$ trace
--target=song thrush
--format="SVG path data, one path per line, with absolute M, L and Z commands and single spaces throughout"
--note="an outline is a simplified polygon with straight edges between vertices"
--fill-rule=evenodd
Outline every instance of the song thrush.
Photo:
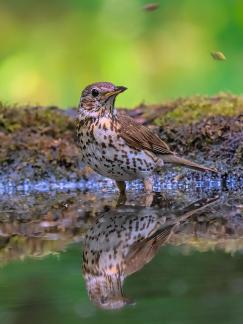
M 160 210 L 152 208 L 147 209 L 130 206 L 122 209 L 116 209 L 114 218 L 114 210 L 100 214 L 95 223 L 89 229 L 86 233 L 83 244 L 83 264 L 82 268 L 88 294 L 91 300 L 99 307 L 105 309 L 117 309 L 131 303 L 130 299 L 126 298 L 123 293 L 123 285 L 126 277 L 142 269 L 144 265 L 150 262 L 156 254 L 161 246 L 168 242 L 175 229 L 197 212 L 203 210 L 218 200 L 217 196 L 210 198 L 203 198 L 180 210 L 173 213 L 166 211 L 162 215 Z
M 115 109 L 114 105 L 116 96 L 127 89 L 125 86 L 116 86 L 109 82 L 99 82 L 87 86 L 82 92 L 81 96 L 77 121 L 77 135 L 81 153 L 82 160 L 98 173 L 104 176 L 115 180 L 118 186 L 121 195 L 125 196 L 125 181 L 137 179 L 142 179 L 147 193 L 152 193 L 152 175 L 163 167 L 165 163 L 170 163 L 183 166 L 201 171 L 207 171 L 216 172 L 215 170 L 190 161 L 180 157 L 174 152 L 170 150 L 169 146 L 148 128 L 139 124 L 125 113 L 121 113 Z

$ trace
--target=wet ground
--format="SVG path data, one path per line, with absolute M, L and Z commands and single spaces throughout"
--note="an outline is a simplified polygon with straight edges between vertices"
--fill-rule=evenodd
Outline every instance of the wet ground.
M 8 324 L 17 323 L 119 323 L 150 323 L 242 323 L 243 313 L 242 303 L 243 295 L 243 214 L 242 179 L 229 178 L 225 180 L 202 178 L 189 178 L 181 182 L 177 177 L 174 181 L 164 180 L 162 185 L 158 177 L 155 184 L 156 192 L 150 200 L 151 206 L 145 208 L 146 196 L 142 193 L 140 183 L 133 184 L 130 188 L 126 205 L 117 206 L 117 195 L 112 182 L 49 183 L 45 182 L 25 183 L 18 187 L 1 186 L 0 233 L 0 323 Z
M 10 107 L 0 103 L 0 184 L 16 186 L 45 180 L 55 182 L 63 180 L 74 182 L 89 180 L 95 182 L 95 175 L 84 167 L 80 160 L 80 149 L 77 144 L 75 129 L 75 120 L 77 113 L 77 109 L 62 110 L 55 107 Z M 221 174 L 234 175 L 239 178 L 242 174 L 243 156 L 243 97 L 229 94 L 221 94 L 213 97 L 203 96 L 195 96 L 176 100 L 155 105 L 146 105 L 142 104 L 136 108 L 126 111 L 130 116 L 140 123 L 149 127 L 163 139 L 170 147 L 174 151 L 180 155 L 202 164 L 216 168 Z

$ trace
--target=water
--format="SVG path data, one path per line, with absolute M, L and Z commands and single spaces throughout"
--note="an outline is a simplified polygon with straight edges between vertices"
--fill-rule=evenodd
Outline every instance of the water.
M 211 323 L 242 323 L 243 315 L 242 301 L 243 293 L 243 202 L 241 189 L 228 186 L 228 190 L 223 192 L 221 186 L 211 184 L 206 187 L 201 186 L 165 189 L 150 199 L 151 205 L 145 209 L 146 197 L 139 189 L 130 191 L 125 206 L 116 206 L 117 194 L 112 190 L 105 191 L 64 189 L 42 192 L 37 190 L 8 193 L 1 195 L 0 226 L 0 323 L 117 323 Z

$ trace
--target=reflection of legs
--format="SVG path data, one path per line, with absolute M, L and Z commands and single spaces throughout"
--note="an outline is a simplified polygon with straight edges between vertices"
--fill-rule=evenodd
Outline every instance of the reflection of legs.
M 147 178 L 143 180 L 145 193 L 146 193 L 145 201 L 145 205 L 146 207 L 150 207 L 153 201 L 154 196 L 153 191 L 153 181 L 152 177 L 148 177 L 150 178 Z
M 118 188 L 120 193 L 119 196 L 117 203 L 117 205 L 124 204 L 126 201 L 126 185 L 125 181 L 116 181 L 116 184 Z
M 147 194 L 148 194 L 152 193 L 153 189 L 153 182 L 152 177 L 149 177 L 143 180 L 144 185 L 144 189 Z

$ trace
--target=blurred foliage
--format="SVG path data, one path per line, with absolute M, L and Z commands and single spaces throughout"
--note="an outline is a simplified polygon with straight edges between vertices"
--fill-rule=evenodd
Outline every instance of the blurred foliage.
M 243 21 L 243 2 L 239 0 L 194 1 L 190 0 L 158 0 L 159 8 L 151 13 L 143 9 L 147 0 L 68 0 L 41 0 L 9 0 L 0 2 L 0 77 L 1 99 L 8 102 L 54 104 L 64 107 L 77 105 L 81 88 L 91 82 L 105 80 L 128 86 L 129 91 L 119 98 L 119 106 L 133 106 L 144 100 L 148 102 L 158 102 L 165 98 L 202 93 L 212 94 L 219 91 L 231 91 L 238 93 L 242 91 Z M 222 51 L 228 60 L 223 62 L 213 60 L 210 53 L 214 51 Z

